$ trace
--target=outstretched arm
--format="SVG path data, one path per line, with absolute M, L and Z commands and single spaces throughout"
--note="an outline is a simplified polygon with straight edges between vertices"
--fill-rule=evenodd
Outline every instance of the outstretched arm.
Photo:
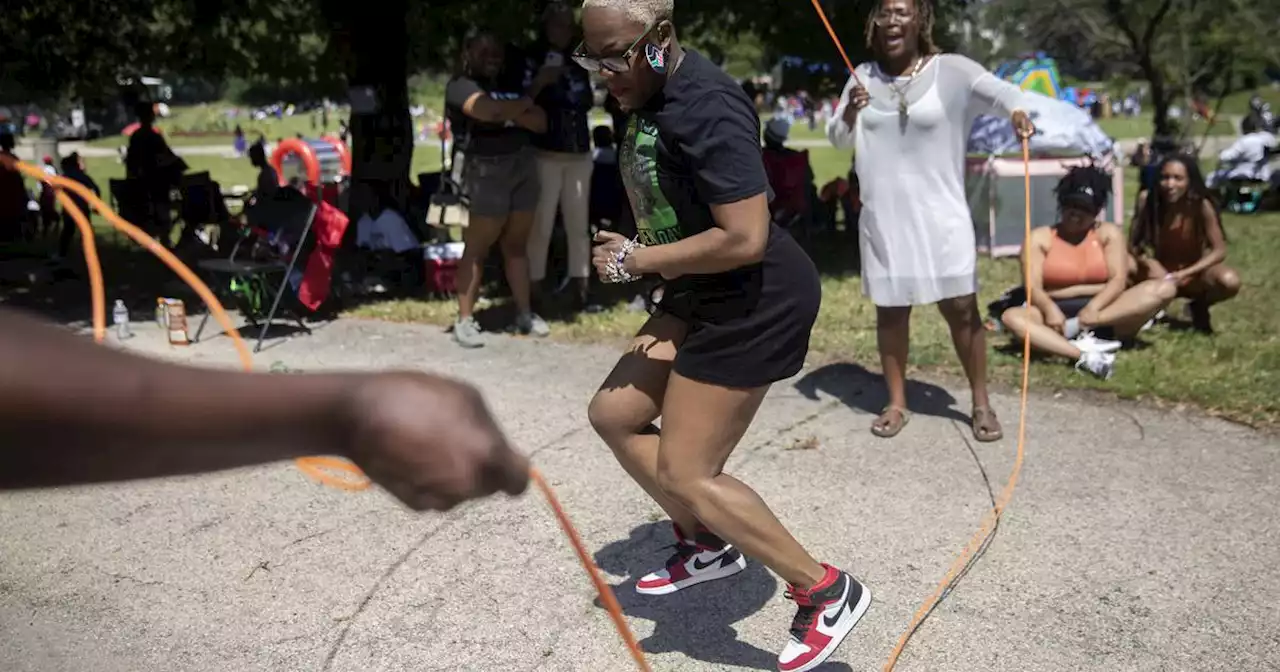
M 442 508 L 501 489 L 516 493 L 526 485 L 527 464 L 512 452 L 473 388 L 433 376 L 412 373 L 287 375 L 242 373 L 184 367 L 119 352 L 13 311 L 0 308 L 0 490 L 191 474 L 254 465 L 308 455 L 339 455 L 351 458 L 373 479 L 414 508 Z

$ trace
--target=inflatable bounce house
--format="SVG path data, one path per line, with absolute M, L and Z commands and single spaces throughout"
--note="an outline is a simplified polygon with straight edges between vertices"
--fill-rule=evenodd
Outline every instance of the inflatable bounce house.
M 995 70 L 995 75 L 1019 85 L 1024 91 L 1030 91 L 1054 99 L 1067 100 L 1068 91 L 1062 85 L 1055 60 L 1041 52 L 1029 56 L 1020 61 L 1006 63 Z
M 1056 220 L 1056 201 L 1052 192 L 1059 179 L 1073 166 L 1093 163 L 1117 169 L 1116 142 L 1099 128 L 1088 112 L 1076 106 L 1061 82 L 1055 60 L 1039 53 L 996 69 L 996 74 L 1018 85 L 1029 94 L 1025 106 L 1037 128 L 1037 133 L 1031 140 L 1031 205 L 1033 225 L 1052 225 Z M 966 188 L 973 217 L 979 250 L 994 257 L 1017 255 L 1022 247 L 1024 232 L 1024 173 L 1020 142 L 1009 119 L 980 115 L 974 122 L 969 139 Z M 1104 216 L 1114 222 L 1123 222 L 1123 170 L 1114 169 L 1112 201 Z

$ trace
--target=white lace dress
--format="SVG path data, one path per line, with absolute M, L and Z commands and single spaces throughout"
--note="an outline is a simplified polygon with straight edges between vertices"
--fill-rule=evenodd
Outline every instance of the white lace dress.
M 931 304 L 940 300 L 972 294 L 977 292 L 975 231 L 965 192 L 965 166 L 967 139 L 975 118 L 981 114 L 1010 115 L 1021 103 L 1024 94 L 1018 87 L 994 76 L 977 63 L 958 54 L 937 55 L 924 64 L 913 78 L 889 78 L 872 62 L 855 68 L 870 96 L 870 104 L 860 112 L 852 130 L 842 119 L 855 80 L 850 80 L 827 127 L 828 137 L 835 147 L 854 148 L 863 208 L 859 220 L 863 292 L 878 306 L 889 307 Z M 890 83 L 902 91 L 908 106 L 905 124 L 900 114 L 898 94 Z

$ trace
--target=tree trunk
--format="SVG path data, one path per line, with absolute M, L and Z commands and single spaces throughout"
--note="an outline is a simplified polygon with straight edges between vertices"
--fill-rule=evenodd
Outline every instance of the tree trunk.
M 323 0 L 323 11 L 332 28 L 335 51 L 344 58 L 353 106 L 349 127 L 351 132 L 352 173 L 347 213 L 353 223 L 345 240 L 350 245 L 355 238 L 355 223 L 362 215 L 390 209 L 406 215 L 409 201 L 409 173 L 414 145 L 409 106 L 407 62 L 408 57 L 407 0 L 383 0 L 361 3 L 344 0 Z M 371 109 L 361 109 L 361 102 L 371 103 Z M 362 90 L 374 94 L 366 99 L 361 94 Z
M 1170 98 L 1163 73 L 1154 63 L 1149 53 L 1141 58 L 1139 64 L 1145 79 L 1149 82 L 1153 109 L 1154 136 L 1173 136 L 1169 118 Z

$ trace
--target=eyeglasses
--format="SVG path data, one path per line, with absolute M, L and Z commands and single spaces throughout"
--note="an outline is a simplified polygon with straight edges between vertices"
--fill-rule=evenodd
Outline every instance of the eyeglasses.
M 599 72 L 604 69 L 617 74 L 629 72 L 631 67 L 630 63 L 639 45 L 644 41 L 655 26 L 647 27 L 625 51 L 620 56 L 598 57 L 587 55 L 584 50 L 585 43 L 581 42 L 574 50 L 571 56 L 575 63 L 589 72 Z
M 910 22 L 915 18 L 915 14 L 908 11 L 902 11 L 898 12 L 881 12 L 876 14 L 873 19 L 874 24 L 882 27 L 894 24 L 902 25 Z

